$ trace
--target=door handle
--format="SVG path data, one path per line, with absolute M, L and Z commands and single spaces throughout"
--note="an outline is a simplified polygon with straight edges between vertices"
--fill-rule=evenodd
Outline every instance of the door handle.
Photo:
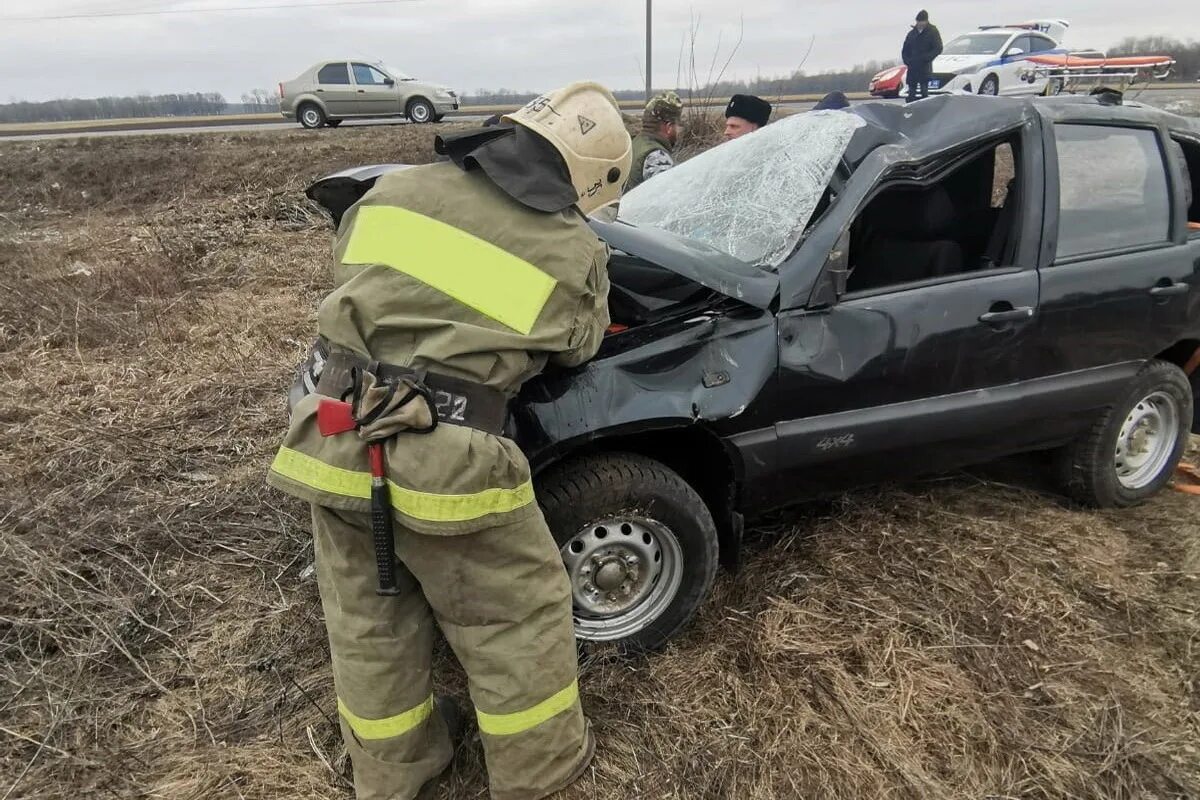
M 983 314 L 978 318 L 980 322 L 992 324 L 1019 321 L 1032 318 L 1035 310 L 1031 307 L 1017 307 L 1001 310 L 993 310 Z
M 365 90 L 363 89 L 359 89 L 358 88 L 357 93 L 365 93 Z
M 321 88 L 317 88 L 315 91 L 318 93 L 324 93 L 325 90 Z
M 1172 296 L 1186 294 L 1190 289 L 1190 285 L 1182 282 L 1177 282 L 1164 285 L 1157 285 L 1150 289 L 1149 294 L 1156 297 Z

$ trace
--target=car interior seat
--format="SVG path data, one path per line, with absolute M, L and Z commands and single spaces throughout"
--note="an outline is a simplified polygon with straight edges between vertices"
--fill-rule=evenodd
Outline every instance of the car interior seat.
M 873 201 L 865 214 L 863 243 L 857 256 L 847 287 L 850 292 L 950 275 L 964 270 L 964 249 L 951 235 L 957 216 L 953 202 L 944 187 L 935 186 L 924 190 L 893 190 L 885 192 Z

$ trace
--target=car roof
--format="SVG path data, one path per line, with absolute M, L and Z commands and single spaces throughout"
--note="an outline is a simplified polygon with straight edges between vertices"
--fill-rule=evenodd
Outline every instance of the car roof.
M 1105 103 L 1095 96 L 1066 95 L 1055 97 L 1018 98 L 965 95 L 940 95 L 909 104 L 900 104 L 877 101 L 860 103 L 846 110 L 832 113 L 855 113 L 868 123 L 856 133 L 846 154 L 846 161 L 853 167 L 878 146 L 893 145 L 903 151 L 897 157 L 904 160 L 919 160 L 945 152 L 965 143 L 1016 128 L 1039 117 L 1052 121 L 1106 122 L 1147 125 L 1163 125 L 1175 132 L 1200 135 L 1200 126 L 1196 121 L 1136 102 L 1127 101 L 1120 105 Z

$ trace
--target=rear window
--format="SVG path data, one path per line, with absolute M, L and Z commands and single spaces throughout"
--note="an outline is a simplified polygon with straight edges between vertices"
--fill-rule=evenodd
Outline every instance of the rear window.
M 319 84 L 330 85 L 347 85 L 351 83 L 347 64 L 343 62 L 341 63 L 329 64 L 321 68 L 317 77 Z
M 1057 259 L 1168 242 L 1170 223 L 1170 197 L 1159 141 L 1155 131 L 1092 125 L 1060 124 L 1055 128 L 1059 166 L 1060 210 Z

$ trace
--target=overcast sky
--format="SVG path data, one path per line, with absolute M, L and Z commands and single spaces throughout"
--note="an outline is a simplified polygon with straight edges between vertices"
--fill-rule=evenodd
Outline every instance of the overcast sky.
M 183 91 L 219 91 L 232 101 L 251 88 L 271 89 L 320 59 L 345 57 L 384 61 L 413 75 L 469 92 L 479 88 L 544 89 L 576 79 L 596 79 L 615 88 L 635 88 L 643 84 L 644 0 L 404 0 L 389 4 L 34 21 L 13 21 L 17 18 L 166 9 L 222 9 L 338 0 L 3 0 L 0 4 L 0 101 Z M 655 86 L 675 85 L 677 61 L 692 15 L 699 17 L 697 51 L 702 81 L 721 34 L 723 53 L 728 54 L 744 14 L 744 38 L 727 74 L 737 78 L 786 74 L 798 67 L 815 36 L 805 69 L 813 72 L 897 57 L 902 38 L 919 5 L 878 0 L 745 0 L 740 10 L 729 0 L 655 0 Z M 1200 38 L 1198 0 L 1161 0 L 1131 4 L 1126 0 L 928 0 L 931 17 L 945 37 L 984 24 L 1056 15 L 1072 22 L 1067 44 L 1105 48 L 1127 35 L 1165 34 L 1180 38 Z

